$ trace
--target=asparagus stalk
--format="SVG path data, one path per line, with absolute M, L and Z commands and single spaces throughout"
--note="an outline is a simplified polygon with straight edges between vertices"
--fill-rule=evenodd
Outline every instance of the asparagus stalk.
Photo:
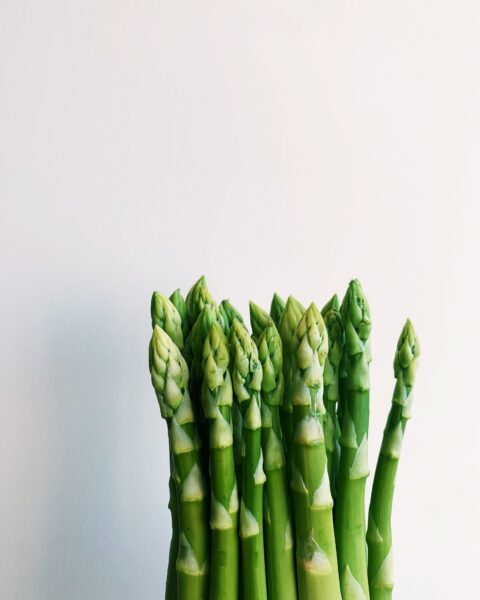
M 366 479 L 369 473 L 368 460 L 369 388 L 369 369 L 370 355 L 369 340 L 371 325 L 368 303 L 358 281 L 354 280 L 350 283 L 341 308 L 342 323 L 345 334 L 344 354 L 346 371 L 344 409 L 340 442 L 341 448 L 335 515 L 335 528 L 342 593 L 343 600 L 363 600 L 369 598 L 365 529 L 365 489 Z
M 291 486 L 293 491 L 296 535 L 297 572 L 299 600 L 341 600 L 332 512 L 333 501 L 331 496 L 324 439 L 322 427 L 322 417 L 325 411 L 323 404 L 323 371 L 328 348 L 328 336 L 322 317 L 315 305 L 311 304 L 300 320 L 292 339 L 293 371 L 293 416 L 294 432 L 292 450 L 292 475 Z
M 155 325 L 149 349 L 149 358 L 152 383 L 157 395 L 162 416 L 166 419 L 168 425 L 170 449 L 178 494 L 179 524 L 179 549 L 176 563 L 177 577 L 177 600 L 206 600 L 208 596 L 208 551 L 209 543 L 207 493 L 198 450 L 199 440 L 188 389 L 188 367 L 179 350 L 168 335 L 159 327 Z
M 169 299 L 176 308 L 180 316 L 181 320 L 181 324 L 183 336 L 184 342 L 188 336 L 189 330 L 187 318 L 185 300 L 182 295 L 180 289 L 176 289 L 171 295 Z
M 169 335 L 177 347 L 182 351 L 184 342 L 182 330 L 182 319 L 176 307 L 168 298 L 156 291 L 152 293 L 151 306 L 152 329 L 156 324 Z
M 278 330 L 279 326 L 281 317 L 285 308 L 285 303 L 283 299 L 276 293 L 274 293 L 271 304 L 270 310 L 270 314 Z
M 370 504 L 367 536 L 368 550 L 368 570 L 371 600 L 391 600 L 394 583 L 393 574 L 391 516 L 396 475 L 402 442 L 407 422 L 411 415 L 412 393 L 420 351 L 418 339 L 411 323 L 408 319 L 400 335 L 394 360 L 394 373 L 396 381 L 391 408 L 384 432 L 382 443 L 375 473 Z
M 290 477 L 290 451 L 292 440 L 293 428 L 292 413 L 293 415 L 292 392 L 292 358 L 291 345 L 295 330 L 301 318 L 305 311 L 304 307 L 293 297 L 289 296 L 279 324 L 279 332 L 283 346 L 283 368 L 285 387 L 283 403 L 281 409 L 281 418 L 284 443 L 287 459 L 287 472 Z
M 252 328 L 252 337 L 257 345 L 261 336 L 264 331 L 272 321 L 272 319 L 269 314 L 260 307 L 254 303 L 250 301 L 249 304 L 250 320 Z
M 323 315 L 328 335 L 328 352 L 325 363 L 324 376 L 324 391 L 323 398 L 326 411 L 323 424 L 327 457 L 327 461 L 331 490 L 334 499 L 336 495 L 336 475 L 340 453 L 339 449 L 340 431 L 337 414 L 337 407 L 339 395 L 339 365 L 343 348 L 343 332 L 339 310 L 332 306 Z
M 167 571 L 166 588 L 165 596 L 167 600 L 176 600 L 177 596 L 177 583 L 176 562 L 178 553 L 179 539 L 178 512 L 178 502 L 176 486 L 173 477 L 173 465 L 171 457 L 170 460 L 169 491 L 169 507 L 171 515 L 172 536 L 170 542 L 169 559 Z M 167 333 L 181 351 L 183 345 L 183 336 L 181 328 L 181 318 L 172 302 L 164 296 L 154 291 L 151 301 L 151 311 L 152 327 L 158 326 Z
M 238 540 L 238 501 L 233 450 L 233 437 L 231 415 L 231 409 L 233 398 L 232 383 L 228 369 L 229 363 L 229 350 L 227 340 L 219 324 L 213 321 L 205 342 L 203 352 L 203 369 L 204 375 L 202 391 L 202 402 L 204 413 L 209 423 L 210 473 L 211 496 L 210 525 L 212 533 L 210 582 L 210 597 L 225 600 L 237 600 L 238 596 L 239 559 Z
M 219 309 L 224 321 L 224 331 L 227 338 L 229 337 L 232 325 L 234 320 L 236 319 L 243 324 L 243 319 L 239 311 L 232 305 L 228 299 L 224 299 L 220 304 Z
M 205 306 L 209 306 L 213 309 L 220 324 L 224 327 L 224 321 L 223 317 L 220 313 L 218 307 L 206 286 L 206 281 L 203 275 L 192 287 L 185 300 L 187 321 L 189 328 L 192 329 L 195 323 Z
M 266 479 L 264 499 L 265 515 L 265 538 L 267 562 L 267 579 L 268 597 L 277 600 L 296 600 L 296 578 L 288 489 L 279 410 L 283 400 L 284 382 L 282 368 L 283 364 L 281 339 L 271 318 L 265 330 L 261 333 L 258 345 L 259 356 L 263 369 L 262 390 L 262 444 Z
M 239 321 L 235 320 L 232 325 L 231 338 L 231 349 L 233 358 L 232 377 L 236 401 L 239 405 L 242 416 L 242 496 L 240 508 L 240 533 L 242 549 L 242 568 L 243 592 L 246 600 L 266 600 L 267 596 L 263 533 L 263 485 L 265 481 L 261 444 L 261 425 L 260 394 L 262 379 L 262 368 L 256 347 L 245 328 Z

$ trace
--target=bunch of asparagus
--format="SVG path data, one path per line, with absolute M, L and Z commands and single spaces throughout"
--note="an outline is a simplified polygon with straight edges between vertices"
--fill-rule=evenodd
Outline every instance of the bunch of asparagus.
M 365 510 L 365 486 L 368 475 L 369 379 L 371 321 L 368 303 L 358 280 L 351 281 L 341 305 L 335 294 L 320 312 L 313 303 L 306 309 L 290 295 L 286 303 L 275 293 L 269 313 L 250 302 L 251 335 L 240 314 L 227 299 L 216 305 L 202 276 L 184 298 L 178 289 L 168 298 L 155 291 L 150 305 L 153 331 L 149 349 L 150 376 L 168 429 L 170 456 L 169 490 L 172 531 L 165 596 L 166 600 L 342 600 L 386 600 L 393 596 L 391 514 L 396 472 L 405 428 L 411 413 L 412 391 L 420 349 L 412 324 L 408 319 L 401 333 L 394 358 L 395 387 L 376 468 L 366 527 Z

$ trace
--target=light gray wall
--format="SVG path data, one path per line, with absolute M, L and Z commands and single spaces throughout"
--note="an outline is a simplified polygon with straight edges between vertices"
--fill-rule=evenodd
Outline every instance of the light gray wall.
M 4 600 L 152 600 L 162 598 L 169 535 L 166 438 L 147 372 L 150 293 L 155 287 L 167 294 L 179 285 L 184 291 L 204 272 L 217 299 L 227 296 L 245 312 L 249 297 L 266 306 L 273 290 L 322 303 L 334 289 L 342 293 L 350 277 L 359 276 L 370 299 L 374 321 L 371 462 L 373 467 L 392 388 L 391 362 L 396 339 L 407 314 L 414 320 L 423 345 L 414 419 L 406 435 L 394 515 L 397 600 L 444 600 L 469 596 L 477 588 L 480 487 L 478 464 L 478 254 L 480 118 L 479 4 L 473 1 L 256 2 L 2 1 L 0 5 L 0 396 L 0 597 Z

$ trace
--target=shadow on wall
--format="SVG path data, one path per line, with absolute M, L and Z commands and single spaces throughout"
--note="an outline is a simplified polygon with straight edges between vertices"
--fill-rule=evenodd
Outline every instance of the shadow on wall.
M 115 599 L 152 598 L 156 596 L 146 588 L 152 587 L 160 598 L 162 572 L 158 565 L 160 547 L 168 537 L 168 521 L 162 517 L 149 524 L 149 496 L 153 497 L 152 508 L 159 500 L 155 496 L 161 481 L 158 475 L 160 469 L 153 456 L 142 480 L 141 464 L 149 464 L 140 440 L 147 416 L 135 409 L 145 401 L 138 392 L 138 375 L 148 386 L 145 341 L 140 335 L 129 343 L 120 317 L 115 318 L 110 303 L 91 297 L 84 299 L 76 297 L 60 300 L 45 320 L 45 346 L 48 381 L 44 402 L 45 474 L 46 499 L 43 505 L 43 533 L 37 600 Z M 147 413 L 157 416 L 152 429 L 160 428 L 158 412 L 149 393 Z M 141 491 L 135 488 L 144 480 L 154 489 Z M 150 568 L 158 573 L 154 582 L 144 571 Z M 141 553 L 158 553 L 145 561 Z M 142 372 L 131 375 L 131 362 L 134 369 Z

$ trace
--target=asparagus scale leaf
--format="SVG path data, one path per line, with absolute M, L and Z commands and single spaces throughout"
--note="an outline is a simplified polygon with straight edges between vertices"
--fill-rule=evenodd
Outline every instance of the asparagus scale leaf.
M 367 534 L 368 550 L 368 570 L 371 600 L 391 600 L 394 583 L 393 574 L 391 516 L 396 475 L 403 438 L 407 422 L 411 415 L 412 394 L 420 351 L 419 343 L 411 322 L 407 320 L 399 339 L 394 360 L 394 373 L 396 381 L 391 406 L 384 433 L 375 473 L 369 511 L 369 521 Z

